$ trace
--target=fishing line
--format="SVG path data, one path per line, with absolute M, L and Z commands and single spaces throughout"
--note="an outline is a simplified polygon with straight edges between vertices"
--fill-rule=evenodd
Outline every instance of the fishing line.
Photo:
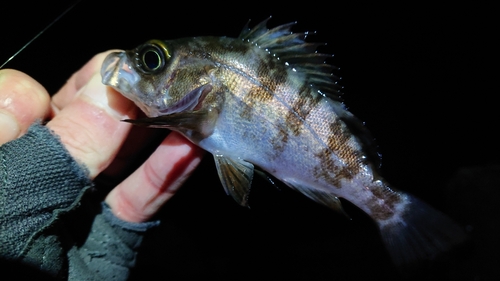
M 43 29 L 29 41 L 23 46 L 13 55 L 6 61 L 1 65 L 0 64 L 0 69 L 1 69 L 9 62 L 21 52 L 35 40 L 48 29 L 56 22 L 60 20 L 64 15 L 74 8 L 77 4 L 81 2 L 83 0 L 78 0 L 75 2 L 68 8 L 55 19 L 51 22 Z

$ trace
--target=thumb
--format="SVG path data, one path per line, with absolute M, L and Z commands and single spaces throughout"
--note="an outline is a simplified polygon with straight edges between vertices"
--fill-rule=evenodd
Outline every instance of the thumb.
M 29 127 L 35 120 L 47 118 L 50 113 L 50 97 L 42 85 L 29 76 L 21 72 L 10 69 L 0 70 L 0 126 L 1 130 L 0 139 L 0 145 L 11 140 L 15 139 L 25 133 Z

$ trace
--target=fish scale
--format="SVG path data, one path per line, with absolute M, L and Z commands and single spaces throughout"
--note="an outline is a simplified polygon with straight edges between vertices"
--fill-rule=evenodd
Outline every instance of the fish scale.
M 346 199 L 368 214 L 378 224 L 383 241 L 396 264 L 411 263 L 433 257 L 465 239 L 465 233 L 452 220 L 414 197 L 391 187 L 378 173 L 378 166 L 371 148 L 371 138 L 366 129 L 339 101 L 337 79 L 329 72 L 335 68 L 322 62 L 327 55 L 311 51 L 318 45 L 305 42 L 306 33 L 291 34 L 292 23 L 268 29 L 266 19 L 251 29 L 245 28 L 238 38 L 198 37 L 173 40 L 151 40 L 131 51 L 111 53 L 106 59 L 102 68 L 103 83 L 112 87 L 137 104 L 149 117 L 128 122 L 144 126 L 169 128 L 180 132 L 194 143 L 213 154 L 219 176 L 225 191 L 243 206 L 247 206 L 251 184 L 256 167 L 265 171 L 316 202 L 338 211 L 343 211 L 339 197 Z M 157 61 L 144 61 L 151 54 Z

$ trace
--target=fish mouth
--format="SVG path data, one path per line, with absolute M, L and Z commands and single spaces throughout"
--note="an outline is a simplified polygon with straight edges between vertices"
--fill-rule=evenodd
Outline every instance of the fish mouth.
M 212 90 L 212 86 L 209 84 L 205 84 L 193 90 L 187 94 L 180 100 L 173 105 L 167 108 L 160 110 L 158 115 L 168 115 L 185 111 L 195 111 L 201 109 L 204 100 L 208 93 Z
M 140 77 L 133 69 L 126 58 L 126 53 L 122 51 L 123 52 L 114 52 L 109 54 L 105 59 L 101 68 L 102 83 L 109 86 L 113 87 L 128 98 L 133 100 L 133 94 L 129 94 L 133 89 L 134 85 L 139 81 Z

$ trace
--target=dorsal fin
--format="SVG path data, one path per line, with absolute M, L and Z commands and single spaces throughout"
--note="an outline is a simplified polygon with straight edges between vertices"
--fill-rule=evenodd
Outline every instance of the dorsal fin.
M 322 94 L 327 96 L 335 100 L 340 100 L 340 86 L 336 83 L 340 78 L 331 73 L 338 68 L 325 62 L 326 59 L 333 56 L 329 54 L 319 53 L 315 50 L 320 46 L 324 46 L 324 43 L 310 43 L 305 41 L 306 37 L 311 33 L 307 32 L 292 33 L 291 28 L 296 22 L 280 25 L 271 29 L 267 29 L 267 23 L 271 17 L 269 17 L 252 28 L 248 28 L 248 21 L 238 38 L 264 49 L 288 66 L 296 71 L 306 75 L 306 83 L 312 86 Z
M 297 71 L 306 75 L 306 83 L 310 85 L 322 95 L 334 100 L 341 102 L 341 88 L 336 82 L 341 79 L 331 73 L 335 70 L 339 69 L 324 61 L 333 55 L 316 52 L 317 47 L 327 45 L 324 43 L 318 43 L 306 42 L 305 40 L 310 32 L 294 33 L 290 30 L 297 22 L 280 25 L 271 29 L 267 29 L 267 23 L 271 18 L 270 16 L 252 28 L 248 27 L 250 21 L 248 21 L 238 38 L 265 50 L 282 62 Z M 368 160 L 372 163 L 374 168 L 380 168 L 380 157 L 374 139 L 362 122 L 346 110 L 343 104 L 337 113 L 357 137 Z

